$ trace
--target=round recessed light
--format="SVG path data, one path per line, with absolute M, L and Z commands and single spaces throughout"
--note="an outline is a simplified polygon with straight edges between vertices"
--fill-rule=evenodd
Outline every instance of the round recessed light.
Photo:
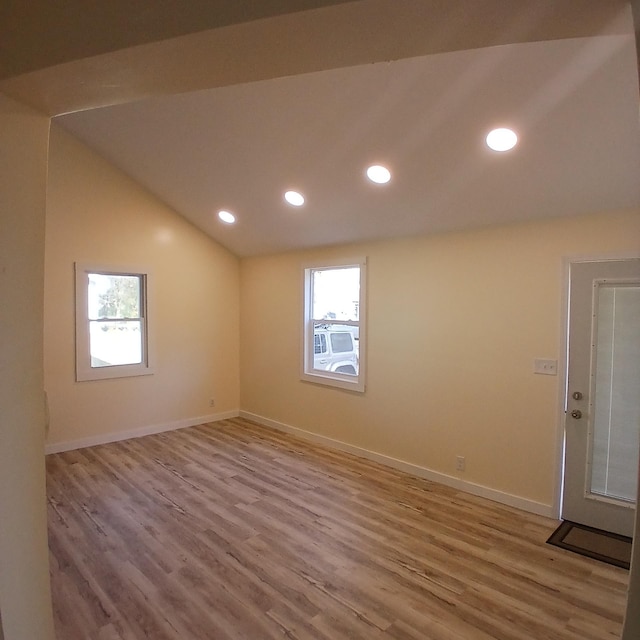
M 367 177 L 373 182 L 379 184 L 384 184 L 389 182 L 391 178 L 391 174 L 389 170 L 385 167 L 380 165 L 372 165 L 367 168 L 366 173 Z
M 290 190 L 285 192 L 284 197 L 287 202 L 293 206 L 299 207 L 303 205 L 305 201 L 304 195 L 296 191 Z
M 496 128 L 489 132 L 486 138 L 486 143 L 488 147 L 495 151 L 501 152 L 510 150 L 517 144 L 518 140 L 517 134 L 513 130 L 506 128 Z
M 221 221 L 227 224 L 231 224 L 235 223 L 236 219 L 235 215 L 228 211 L 224 210 L 220 210 L 218 213 L 218 216 Z

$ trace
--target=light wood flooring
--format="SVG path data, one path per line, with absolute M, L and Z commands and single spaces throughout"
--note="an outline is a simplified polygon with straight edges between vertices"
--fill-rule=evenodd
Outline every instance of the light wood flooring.
M 620 637 L 628 572 L 544 544 L 558 523 L 393 470 L 357 457 L 313 445 L 239 418 L 137 439 L 47 456 L 50 553 L 55 620 L 59 640 L 268 640 L 272 639 L 523 640 L 602 640 Z

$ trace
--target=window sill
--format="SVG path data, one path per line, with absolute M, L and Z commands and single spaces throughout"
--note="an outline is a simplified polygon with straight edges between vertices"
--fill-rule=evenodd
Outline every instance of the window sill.
M 300 377 L 302 381 L 339 388 L 360 393 L 365 393 L 365 384 L 360 375 L 357 380 L 352 376 L 343 376 L 339 374 L 332 373 L 314 372 L 315 373 L 303 372 Z
M 96 380 L 101 380 L 152 375 L 156 372 L 154 369 L 145 365 L 115 365 L 85 370 L 78 370 L 76 373 L 76 381 L 80 382 Z

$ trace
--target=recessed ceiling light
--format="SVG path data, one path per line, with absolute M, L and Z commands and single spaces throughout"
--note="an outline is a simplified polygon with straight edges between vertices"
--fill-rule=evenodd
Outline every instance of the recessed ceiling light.
M 489 132 L 489 133 L 486 137 L 486 143 L 492 150 L 501 152 L 510 150 L 517 144 L 518 138 L 516 134 L 513 130 L 506 128 L 497 128 Z
M 227 224 L 231 224 L 235 223 L 236 220 L 235 215 L 228 211 L 224 210 L 220 210 L 218 213 L 218 216 L 221 221 Z
M 379 184 L 384 184 L 389 182 L 391 178 L 391 174 L 389 170 L 385 167 L 380 165 L 373 165 L 368 167 L 366 173 L 368 178 L 373 182 Z
M 303 205 L 305 201 L 304 195 L 296 191 L 290 190 L 285 192 L 284 197 L 287 202 L 293 206 L 299 207 Z

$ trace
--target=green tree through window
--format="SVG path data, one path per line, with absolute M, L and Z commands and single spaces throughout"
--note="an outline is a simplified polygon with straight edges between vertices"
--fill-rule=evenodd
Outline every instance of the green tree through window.
M 98 295 L 99 302 L 98 317 L 103 318 L 135 318 L 140 317 L 140 279 L 136 276 L 128 276 L 100 275 L 99 278 L 108 280 L 108 288 Z

